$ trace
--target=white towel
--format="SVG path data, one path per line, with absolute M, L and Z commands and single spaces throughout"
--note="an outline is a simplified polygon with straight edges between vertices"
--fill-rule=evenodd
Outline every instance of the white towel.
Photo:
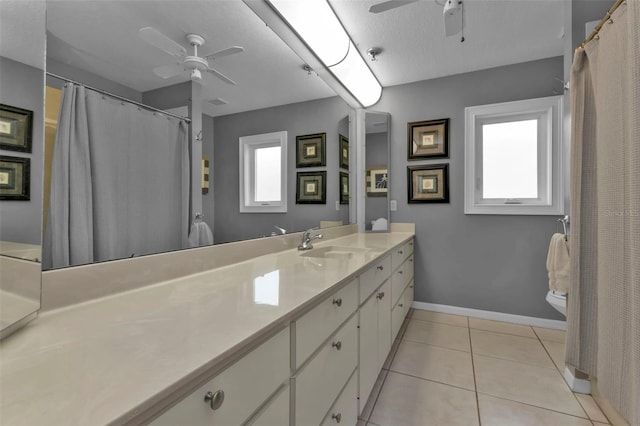
M 569 249 L 569 245 L 564 234 L 556 233 L 551 238 L 547 260 L 547 267 L 549 279 L 549 286 L 550 290 L 564 293 L 568 293 L 569 287 L 570 266 Z
M 204 222 L 200 220 L 192 223 L 188 240 L 190 248 L 209 245 L 213 244 L 213 236 L 211 231 L 208 225 Z

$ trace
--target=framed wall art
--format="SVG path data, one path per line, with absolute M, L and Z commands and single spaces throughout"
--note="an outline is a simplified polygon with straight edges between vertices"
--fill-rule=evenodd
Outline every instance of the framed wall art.
M 33 115 L 32 111 L 6 105 L 0 103 L 0 149 L 32 153 L 32 137 Z
M 408 160 L 421 160 L 433 158 L 448 158 L 448 136 L 449 118 L 444 119 L 415 122 L 408 123 L 407 130 Z
M 339 167 L 348 170 L 349 168 L 349 142 L 348 138 L 342 135 L 339 135 Z
M 326 204 L 326 171 L 319 171 L 315 172 L 298 172 L 296 182 L 296 204 Z
M 433 164 L 429 165 L 411 166 L 407 167 L 408 191 L 408 203 L 449 203 L 449 187 L 448 164 Z
M 386 166 L 371 166 L 367 168 L 366 180 L 367 196 L 386 196 L 388 191 L 388 171 Z
M 326 133 L 320 133 L 316 134 L 306 135 L 296 137 L 296 168 L 325 166 L 326 164 L 326 153 L 325 149 L 326 139 Z
M 349 174 L 345 172 L 339 172 L 340 198 L 340 204 L 349 204 Z
M 30 200 L 30 159 L 21 157 L 0 156 L 0 200 Z

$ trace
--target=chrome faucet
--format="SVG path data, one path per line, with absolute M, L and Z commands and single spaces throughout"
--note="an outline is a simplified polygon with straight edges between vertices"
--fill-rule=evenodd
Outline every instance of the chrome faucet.
M 305 231 L 304 232 L 302 236 L 302 240 L 299 246 L 298 245 L 298 250 L 309 250 L 313 248 L 313 246 L 309 243 L 313 240 L 318 239 L 322 239 L 323 235 L 321 234 L 311 235 L 311 231 L 319 229 L 320 228 L 314 227 L 316 228 L 311 228 Z

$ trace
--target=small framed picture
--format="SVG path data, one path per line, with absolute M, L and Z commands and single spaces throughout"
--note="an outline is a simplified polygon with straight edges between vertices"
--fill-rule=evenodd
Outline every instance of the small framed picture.
M 326 137 L 326 133 L 319 133 L 317 134 L 305 135 L 296 137 L 296 167 L 311 167 L 326 166 L 326 153 L 325 149 Z
M 408 190 L 408 203 L 449 203 L 449 190 L 448 163 L 430 165 L 410 166 L 407 168 Z
M 32 111 L 6 105 L 0 103 L 0 149 L 24 152 L 28 153 L 32 152 L 32 135 L 33 115 Z
M 297 172 L 296 197 L 296 204 L 326 204 L 326 171 L 320 171 L 316 172 Z
M 388 191 L 388 171 L 386 166 L 372 166 L 367 168 L 366 182 L 367 194 L 369 196 L 386 196 Z
M 21 157 L 0 156 L 0 200 L 30 200 L 30 159 Z
M 449 118 L 444 119 L 415 122 L 409 122 L 407 128 L 408 160 L 421 160 L 433 158 L 448 158 L 448 132 Z
M 339 135 L 339 148 L 340 152 L 339 159 L 339 167 L 348 170 L 349 168 L 349 142 L 348 138 L 342 135 Z
M 339 172 L 340 197 L 340 204 L 349 204 L 349 174 L 345 172 Z

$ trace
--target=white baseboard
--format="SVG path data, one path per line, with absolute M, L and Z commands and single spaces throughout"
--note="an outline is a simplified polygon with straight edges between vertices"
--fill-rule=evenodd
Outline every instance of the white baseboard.
M 586 379 L 579 379 L 574 376 L 572 372 L 569 368 L 565 367 L 564 376 L 565 380 L 573 392 L 585 394 L 591 394 L 591 390 L 590 381 Z
M 492 320 L 524 325 L 561 330 L 566 330 L 566 321 L 556 320 L 525 316 L 497 312 L 480 310 L 453 306 L 414 301 L 411 306 L 416 309 L 472 317 L 482 319 Z

